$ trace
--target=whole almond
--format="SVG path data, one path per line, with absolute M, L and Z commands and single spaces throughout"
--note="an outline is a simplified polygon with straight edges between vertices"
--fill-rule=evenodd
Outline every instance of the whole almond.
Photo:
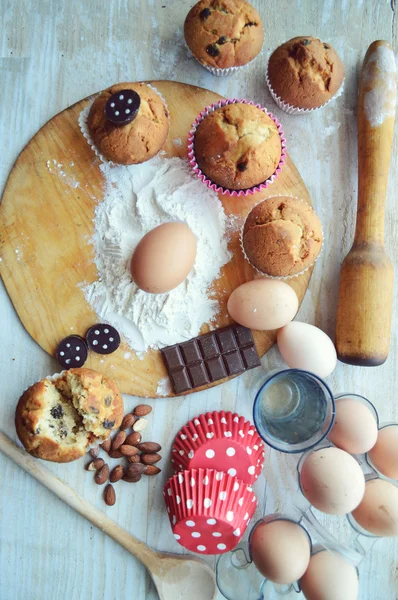
M 124 442 L 126 438 L 126 432 L 124 431 L 119 431 L 115 436 L 112 441 L 111 449 L 113 450 L 117 450 Z
M 109 451 L 109 455 L 110 457 L 115 459 L 122 458 L 123 456 L 122 452 L 118 449 L 116 450 L 111 450 Z
M 143 405 L 139 405 L 134 409 L 133 414 L 138 417 L 142 417 L 147 415 L 151 413 L 152 411 L 152 407 L 149 405 L 141 404 Z
M 124 443 L 127 444 L 134 446 L 138 445 L 141 442 L 142 438 L 141 434 L 138 432 L 133 432 L 126 437 L 126 439 Z
M 123 476 L 122 480 L 131 483 L 135 483 L 139 481 L 141 479 L 141 475 L 137 475 L 133 477 Z
M 125 471 L 125 475 L 129 477 L 134 477 L 137 475 L 141 475 L 146 471 L 146 467 L 144 464 L 138 463 L 134 463 L 136 464 L 129 464 Z
M 147 454 L 157 453 L 161 450 L 161 446 L 157 443 L 153 442 L 142 442 L 144 443 L 139 443 L 137 446 L 140 451 Z
M 104 441 L 101 445 L 102 449 L 106 452 L 110 452 L 109 451 L 111 447 L 111 438 L 109 437 L 108 439 Z
M 100 485 L 104 484 L 107 480 L 109 476 L 109 466 L 105 463 L 95 474 L 94 479 L 97 484 Z
M 123 444 L 120 448 L 120 450 L 124 456 L 133 456 L 138 454 L 139 452 L 138 448 L 134 446 Z
M 140 461 L 140 456 L 137 454 L 133 456 L 128 456 L 127 459 L 129 463 L 139 463 Z
M 114 488 L 111 484 L 109 484 L 105 487 L 104 494 L 104 498 L 105 502 L 108 506 L 112 506 L 115 504 L 116 500 L 116 494 Z
M 146 419 L 142 418 L 138 418 L 140 419 L 136 420 L 132 427 L 133 431 L 136 432 L 140 432 L 144 430 L 146 428 L 148 423 Z
M 87 470 L 90 471 L 96 471 L 100 469 L 105 463 L 105 462 L 102 458 L 98 458 L 94 460 L 87 465 Z
M 161 471 L 161 469 L 154 465 L 148 465 L 144 473 L 145 475 L 149 476 L 153 476 L 159 474 Z
M 131 427 L 135 421 L 136 419 L 136 417 L 132 414 L 130 413 L 125 415 L 122 421 L 122 423 L 120 427 L 120 430 L 123 431 Z
M 160 461 L 162 457 L 158 454 L 156 453 L 153 453 L 149 454 L 142 454 L 140 457 L 141 462 L 145 465 L 152 465 Z
M 95 459 L 96 458 L 98 457 L 100 448 L 98 447 L 100 446 L 96 446 L 96 447 L 90 449 L 89 452 L 90 456 Z
M 122 465 L 118 465 L 111 471 L 110 476 L 110 483 L 114 483 L 118 481 L 123 477 L 124 473 L 124 469 Z

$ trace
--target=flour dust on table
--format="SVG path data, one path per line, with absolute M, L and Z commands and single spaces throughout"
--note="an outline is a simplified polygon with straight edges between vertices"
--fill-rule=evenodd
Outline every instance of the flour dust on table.
M 227 247 L 228 241 L 226 216 L 217 195 L 192 176 L 186 161 L 176 158 L 157 157 L 141 165 L 115 166 L 105 162 L 100 168 L 105 180 L 104 200 L 96 208 L 94 222 L 95 233 L 92 240 L 95 250 L 95 261 L 98 272 L 98 280 L 84 287 L 86 298 L 101 319 L 106 321 L 118 328 L 133 349 L 139 352 L 181 342 L 198 334 L 203 323 L 211 321 L 217 314 L 219 309 L 218 301 L 212 291 L 212 282 L 218 278 L 221 269 L 232 257 Z M 132 279 L 129 266 L 131 257 L 135 248 L 144 235 L 157 226 L 170 221 L 181 221 L 188 225 L 197 238 L 197 252 L 194 266 L 185 281 L 175 289 L 163 294 L 149 294 L 139 289 Z

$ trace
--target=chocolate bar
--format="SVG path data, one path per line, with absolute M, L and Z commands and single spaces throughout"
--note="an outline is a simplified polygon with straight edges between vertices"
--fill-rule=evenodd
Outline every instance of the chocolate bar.
M 257 353 L 252 334 L 250 329 L 237 325 L 233 325 L 197 337 L 183 343 L 166 347 L 161 350 L 166 367 L 175 393 L 180 394 L 189 390 L 195 389 L 230 376 L 237 375 L 260 365 L 260 359 Z

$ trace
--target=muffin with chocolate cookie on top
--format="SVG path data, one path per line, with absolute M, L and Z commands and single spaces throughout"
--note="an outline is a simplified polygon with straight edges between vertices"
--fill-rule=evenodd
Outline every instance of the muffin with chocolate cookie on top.
M 264 38 L 264 31 L 260 16 L 253 6 L 244 0 L 200 0 L 189 12 L 186 18 L 184 26 L 184 34 L 186 42 L 194 57 L 207 69 L 215 75 L 227 75 L 252 61 L 260 52 Z

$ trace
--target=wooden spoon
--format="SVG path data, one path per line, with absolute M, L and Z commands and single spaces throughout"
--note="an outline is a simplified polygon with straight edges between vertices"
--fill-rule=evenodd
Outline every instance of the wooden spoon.
M 358 201 L 356 231 L 352 248 L 342 264 L 340 280 L 336 330 L 336 345 L 339 360 L 349 364 L 364 366 L 376 366 L 382 364 L 388 356 L 392 313 L 393 291 L 393 267 L 384 247 L 384 219 L 386 192 L 394 127 L 396 100 L 396 75 L 394 52 L 385 41 L 375 41 L 370 46 L 365 57 L 360 76 L 358 106 Z
M 217 589 L 214 572 L 203 560 L 194 557 L 154 551 L 123 529 L 101 511 L 97 509 L 46 468 L 38 460 L 33 458 L 14 444 L 5 434 L 0 431 L 0 450 L 67 504 L 117 542 L 129 552 L 147 568 L 157 589 L 160 600 L 214 600 Z

